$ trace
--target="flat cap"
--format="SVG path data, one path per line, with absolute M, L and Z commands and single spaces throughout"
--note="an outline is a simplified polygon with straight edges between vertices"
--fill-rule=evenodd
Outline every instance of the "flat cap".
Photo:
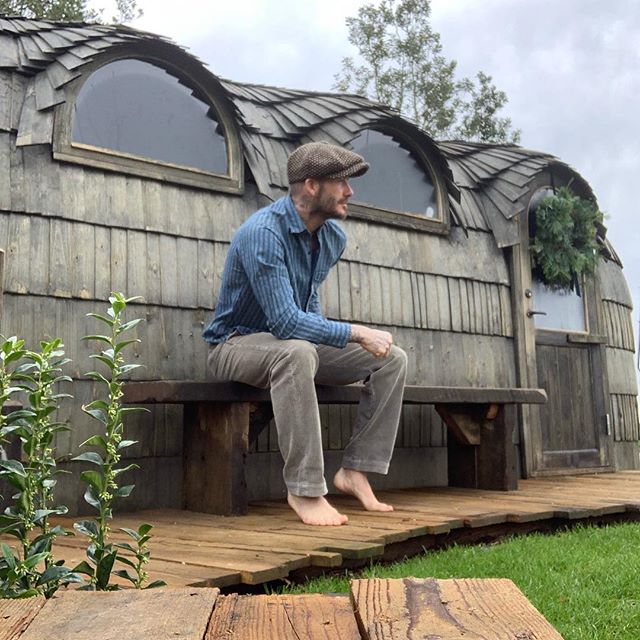
M 369 169 L 369 165 L 362 156 L 342 147 L 324 142 L 313 142 L 302 145 L 292 152 L 288 159 L 287 167 L 289 184 L 301 182 L 308 178 L 325 179 L 334 179 L 338 180 L 362 175 Z

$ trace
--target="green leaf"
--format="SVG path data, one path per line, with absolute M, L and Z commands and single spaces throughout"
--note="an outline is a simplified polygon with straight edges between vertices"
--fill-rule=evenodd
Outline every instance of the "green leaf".
M 129 447 L 138 443 L 138 441 L 136 440 L 122 440 L 118 445 L 118 450 L 121 450 Z
M 72 572 L 68 567 L 58 566 L 51 566 L 44 571 L 39 577 L 36 584 L 39 585 L 47 584 L 47 583 L 55 581 L 59 581 L 64 578 L 67 578 Z
M 89 462 L 96 465 L 101 466 L 104 464 L 104 460 L 100 454 L 96 452 L 85 452 L 71 459 L 74 461 L 82 461 Z
M 9 546 L 3 543 L 1 547 L 3 557 L 9 568 L 14 569 L 17 565 L 17 561 L 13 554 L 13 553 Z
M 78 522 L 75 522 L 73 526 L 75 530 L 81 533 L 90 537 L 98 537 L 98 527 L 97 523 L 93 520 L 83 520 Z
M 91 372 L 87 372 L 85 375 L 89 378 L 103 383 L 109 386 L 110 382 L 103 374 L 93 371 Z
M 99 409 L 90 409 L 83 405 L 82 409 L 84 412 L 105 425 L 107 425 L 107 415 L 103 410 Z
M 131 552 L 136 555 L 137 550 L 131 545 L 127 543 L 117 543 L 115 546 L 120 549 L 124 549 Z M 135 568 L 134 562 L 124 556 L 118 555 L 118 561 L 122 562 Z
M 90 470 L 86 470 L 81 472 L 80 476 L 84 482 L 85 482 L 95 489 L 98 494 L 104 490 L 104 483 L 105 481 L 103 475 L 96 471 Z
M 140 318 L 137 318 L 125 323 L 120 327 L 120 331 L 123 332 L 127 331 L 133 328 L 139 324 L 144 319 Z
M 85 561 L 83 560 L 77 565 L 73 568 L 73 572 L 87 575 L 93 578 L 94 572 L 94 568 Z
M 115 343 L 117 344 L 115 349 L 116 353 L 120 353 L 123 349 L 132 344 L 138 343 L 142 342 L 138 339 L 133 339 L 129 340 L 123 341 Z
M 142 588 L 146 589 L 150 589 L 167 586 L 167 583 L 163 580 L 157 580 Z
M 96 359 L 104 363 L 110 370 L 114 371 L 118 367 L 113 360 L 101 354 L 90 354 L 90 358 Z
M 138 532 L 130 528 L 122 527 L 119 529 L 135 540 L 139 540 L 140 536 Z
M 125 374 L 131 371 L 142 367 L 142 365 L 138 364 L 125 364 L 120 367 L 120 372 L 121 374 Z
M 132 584 L 136 584 L 136 578 L 133 576 L 129 574 L 129 572 L 123 569 L 120 569 L 115 572 L 116 575 L 122 578 L 129 580 Z M 135 565 L 134 568 L 135 570 Z
M 102 335 L 89 335 L 82 337 L 82 340 L 89 341 L 91 340 L 96 341 L 105 342 L 103 343 L 111 344 L 111 340 L 109 337 Z
M 125 498 L 130 496 L 132 492 L 135 487 L 135 485 L 125 485 L 125 486 L 118 488 L 116 492 L 115 491 L 115 496 L 118 497 Z
M 107 442 L 104 436 L 100 435 L 95 435 L 81 443 L 80 447 L 89 446 L 97 446 L 101 447 L 106 450 L 107 446 Z
M 49 552 L 42 552 L 44 553 L 39 553 L 32 556 L 27 557 L 23 562 L 24 566 L 28 568 L 28 569 L 32 569 L 42 562 L 43 562 L 50 556 Z
M 33 522 L 38 525 L 45 518 L 53 514 L 57 514 L 57 511 L 53 509 L 39 509 L 34 512 Z
M 87 488 L 84 495 L 84 498 L 87 503 L 99 510 L 101 505 L 100 501 L 98 497 L 95 492 L 94 488 L 90 484 Z
M 145 536 L 153 529 L 153 525 L 146 523 L 144 523 L 139 526 L 138 530 L 138 534 L 141 536 Z
M 118 469 L 113 470 L 114 477 L 116 477 L 130 470 L 138 469 L 139 467 L 140 466 L 135 463 L 131 463 L 125 467 Z
M 96 588 L 100 590 L 106 590 L 109 584 L 111 573 L 117 556 L 117 552 L 114 548 L 114 550 L 104 555 L 99 562 L 96 569 Z
M 112 326 L 114 322 L 114 320 L 113 319 L 97 313 L 89 313 L 88 312 L 87 317 L 91 317 L 99 320 L 110 326 Z
M 0 460 L 0 467 L 11 473 L 26 479 L 27 475 L 25 468 L 20 461 L 14 460 Z

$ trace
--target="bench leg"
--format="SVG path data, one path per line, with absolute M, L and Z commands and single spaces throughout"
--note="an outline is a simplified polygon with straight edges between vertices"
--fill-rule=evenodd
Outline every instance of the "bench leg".
M 248 509 L 247 490 L 244 469 L 248 448 L 250 403 L 209 403 L 196 405 L 185 404 L 183 446 L 183 503 L 186 510 L 223 515 L 245 515 Z
M 452 429 L 450 425 L 454 417 L 440 406 L 438 411 L 450 427 L 448 435 L 448 478 L 450 486 L 495 490 L 517 490 L 517 475 L 515 455 L 515 448 L 513 444 L 513 430 L 517 415 L 515 405 L 498 405 L 494 419 L 478 419 L 479 432 L 476 445 L 459 441 L 463 438 L 454 436 L 460 429 Z

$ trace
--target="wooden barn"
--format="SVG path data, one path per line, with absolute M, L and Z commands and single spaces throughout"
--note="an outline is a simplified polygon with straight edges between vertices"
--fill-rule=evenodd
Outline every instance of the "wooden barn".
M 217 77 L 184 49 L 161 37 L 120 26 L 73 24 L 0 17 L 0 249 L 4 251 L 4 275 L 0 283 L 0 333 L 24 337 L 33 348 L 44 336 L 61 336 L 66 346 L 74 398 L 60 412 L 73 428 L 57 441 L 65 468 L 95 427 L 79 408 L 94 395 L 93 383 L 86 377 L 92 347 L 79 340 L 97 329 L 86 313 L 104 310 L 111 290 L 142 298 L 130 307 L 131 317 L 145 317 L 132 358 L 145 366 L 134 374 L 139 379 L 205 379 L 207 350 L 200 334 L 213 312 L 226 252 L 234 231 L 255 209 L 287 192 L 286 157 L 298 144 L 319 139 L 353 147 L 373 164 L 369 174 L 352 182 L 356 194 L 345 227 L 350 241 L 345 255 L 325 284 L 321 299 L 328 317 L 387 328 L 410 355 L 410 384 L 546 388 L 547 405 L 519 409 L 516 446 L 521 476 L 639 468 L 637 395 L 630 295 L 619 258 L 600 230 L 602 260 L 597 274 L 566 295 L 548 290 L 531 272 L 529 220 L 542 196 L 567 183 L 582 197 L 595 198 L 587 182 L 573 169 L 551 155 L 508 145 L 438 142 L 388 108 L 356 96 L 240 84 Z M 129 425 L 129 436 L 140 442 L 126 451 L 141 467 L 130 479 L 138 485 L 126 508 L 180 507 L 182 470 L 181 408 L 158 405 Z M 432 407 L 406 407 L 390 474 L 379 487 L 441 486 L 447 482 L 446 428 Z M 272 427 L 257 439 L 247 465 L 249 496 L 258 499 L 283 495 L 280 459 Z M 328 471 L 337 464 L 354 415 L 353 407 L 323 406 Z M 76 473 L 61 480 L 61 499 L 74 512 L 85 508 Z

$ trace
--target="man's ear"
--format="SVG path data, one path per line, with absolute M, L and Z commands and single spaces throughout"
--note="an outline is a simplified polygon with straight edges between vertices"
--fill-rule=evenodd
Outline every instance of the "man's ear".
M 304 182 L 304 190 L 309 196 L 315 197 L 318 193 L 320 189 L 320 181 L 314 178 L 307 178 Z

